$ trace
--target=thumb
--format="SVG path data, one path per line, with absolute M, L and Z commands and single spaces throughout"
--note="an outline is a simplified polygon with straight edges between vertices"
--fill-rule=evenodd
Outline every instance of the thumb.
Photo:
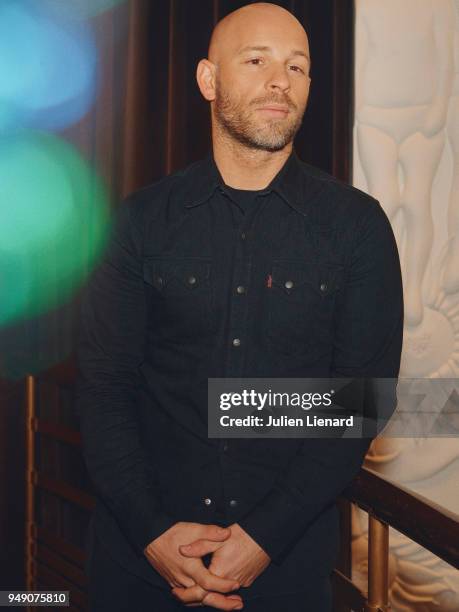
M 231 529 L 228 527 L 220 527 L 216 525 L 205 525 L 202 533 L 202 539 L 212 540 L 217 542 L 224 541 L 230 537 L 231 533 Z
M 184 545 L 179 545 L 179 551 L 183 556 L 188 557 L 201 557 L 209 553 L 213 553 L 221 546 L 221 542 L 215 542 L 208 540 L 204 539 L 200 539 L 195 541 L 190 544 Z

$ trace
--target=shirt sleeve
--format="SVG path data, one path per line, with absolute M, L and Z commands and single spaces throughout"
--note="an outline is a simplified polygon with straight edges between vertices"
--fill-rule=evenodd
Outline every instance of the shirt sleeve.
M 331 377 L 359 377 L 374 392 L 378 382 L 373 386 L 371 381 L 384 376 L 384 395 L 378 414 L 368 416 L 380 425 L 371 430 L 375 434 L 359 438 L 310 438 L 304 439 L 292 461 L 280 474 L 272 488 L 262 501 L 238 523 L 267 553 L 275 564 L 280 564 L 299 538 L 318 515 L 334 502 L 359 471 L 372 441 L 396 408 L 396 387 L 400 364 L 404 321 L 402 280 L 398 252 L 391 225 L 383 209 L 376 200 L 370 199 L 368 210 L 362 218 L 356 231 L 345 286 L 337 302 Z M 373 408 L 379 402 L 369 401 Z M 364 404 L 368 402 L 365 393 Z
M 140 556 L 149 543 L 176 522 L 161 509 L 157 483 L 140 439 L 137 412 L 139 381 L 139 366 L 143 360 L 146 331 L 146 300 L 143 286 L 141 232 L 134 222 L 134 199 L 122 203 L 115 216 L 106 250 L 85 288 L 83 293 L 78 324 L 77 359 L 76 410 L 79 417 L 84 460 L 97 494 L 113 513 L 124 533 Z

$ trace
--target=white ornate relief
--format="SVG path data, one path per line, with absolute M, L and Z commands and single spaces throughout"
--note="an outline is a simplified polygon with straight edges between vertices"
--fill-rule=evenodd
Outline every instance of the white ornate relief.
M 381 203 L 393 226 L 401 258 L 405 306 L 405 323 L 401 377 L 459 378 L 459 0 L 356 0 L 356 33 L 354 165 L 354 185 L 374 195 Z M 372 445 L 365 464 L 459 514 L 459 440 L 455 438 L 398 438 L 380 437 Z M 391 601 L 394 612 L 438 612 L 459 610 L 459 572 L 391 528 L 390 533 L 391 563 Z M 367 538 L 366 513 L 355 510 L 353 528 L 356 579 L 364 580 Z

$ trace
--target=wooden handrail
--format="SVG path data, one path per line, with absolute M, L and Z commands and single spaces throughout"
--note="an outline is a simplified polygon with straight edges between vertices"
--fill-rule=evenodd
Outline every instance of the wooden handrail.
M 35 537 L 36 543 L 42 542 L 49 548 L 54 550 L 63 557 L 68 559 L 81 568 L 84 568 L 86 558 L 86 554 L 84 548 L 78 547 L 67 541 L 60 536 L 56 535 L 43 527 L 37 526 L 36 528 Z
M 36 432 L 68 444 L 77 447 L 81 445 L 81 436 L 80 432 L 58 424 L 35 417 L 32 420 L 32 426 Z
M 73 583 L 83 591 L 87 586 L 87 577 L 83 569 L 63 558 L 54 550 L 45 546 L 40 542 L 38 542 L 36 548 L 36 553 L 35 558 L 37 563 L 40 563 L 46 566 L 50 569 L 60 574 Z
M 456 514 L 415 492 L 364 466 L 350 485 L 343 491 L 342 496 L 354 503 L 372 515 L 405 535 L 459 570 L 459 515 Z M 417 517 L 415 522 L 412 517 Z
M 40 580 L 43 587 L 52 590 L 66 590 L 70 592 L 72 603 L 77 605 L 81 610 L 87 610 L 87 594 L 81 590 L 59 573 L 43 564 L 35 561 L 35 576 Z
M 33 470 L 33 484 L 46 491 L 54 495 L 64 499 L 82 508 L 90 511 L 94 509 L 95 505 L 95 500 L 93 496 L 84 491 L 73 486 L 62 480 L 56 479 L 40 472 Z
M 45 381 L 62 386 L 72 386 L 75 384 L 77 373 L 77 367 L 75 358 L 73 355 L 66 360 L 47 369 L 40 373 L 39 377 L 41 381 Z

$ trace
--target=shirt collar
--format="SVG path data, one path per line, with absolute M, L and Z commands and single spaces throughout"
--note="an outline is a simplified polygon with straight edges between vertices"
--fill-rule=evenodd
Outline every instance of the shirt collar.
M 298 157 L 294 147 L 281 168 L 261 194 L 268 193 L 274 191 L 289 205 L 297 211 L 306 216 L 311 197 L 320 189 L 320 181 L 314 181 L 310 175 L 305 171 L 306 165 Z M 215 162 L 212 149 L 208 153 L 204 159 L 192 165 L 189 169 L 189 184 L 185 207 L 189 208 L 194 207 L 209 201 L 217 188 L 225 185 L 224 181 Z

